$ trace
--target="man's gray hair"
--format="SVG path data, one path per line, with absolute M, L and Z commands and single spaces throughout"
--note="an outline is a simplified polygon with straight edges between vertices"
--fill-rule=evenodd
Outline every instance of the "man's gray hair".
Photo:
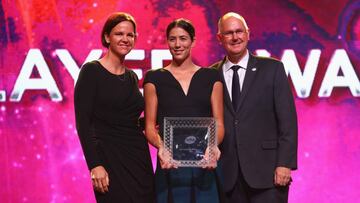
M 245 20 L 240 14 L 233 12 L 229 12 L 225 14 L 219 19 L 218 24 L 218 33 L 220 33 L 221 25 L 223 21 L 224 20 L 230 17 L 233 17 L 239 19 L 244 25 L 247 32 L 249 29 Z

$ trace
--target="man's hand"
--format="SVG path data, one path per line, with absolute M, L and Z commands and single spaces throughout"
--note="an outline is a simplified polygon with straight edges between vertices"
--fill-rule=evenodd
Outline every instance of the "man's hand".
M 274 184 L 278 186 L 286 186 L 290 184 L 291 180 L 291 169 L 284 167 L 278 167 L 275 169 L 274 180 Z

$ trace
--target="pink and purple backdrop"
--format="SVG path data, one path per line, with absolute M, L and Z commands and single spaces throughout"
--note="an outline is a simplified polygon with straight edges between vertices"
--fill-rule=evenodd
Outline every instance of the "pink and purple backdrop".
M 298 152 L 299 168 L 294 175 L 289 199 L 291 203 L 314 202 L 357 202 L 360 198 L 360 179 L 358 174 L 360 166 L 360 82 L 360 2 L 348 0 L 331 1 L 327 0 L 270 0 L 264 1 L 242 0 L 176 0 L 172 1 L 164 0 L 141 1 L 125 0 L 118 1 L 110 0 L 1 0 L 0 7 L 0 189 L 0 202 L 94 202 L 91 184 L 75 128 L 73 105 L 73 87 L 80 67 L 85 61 L 98 58 L 101 54 L 100 31 L 107 16 L 114 11 L 123 11 L 131 13 L 137 19 L 139 36 L 134 52 L 128 58 L 127 65 L 136 71 L 141 79 L 149 68 L 161 67 L 163 59 L 169 58 L 165 41 L 165 27 L 174 18 L 183 17 L 192 20 L 196 28 L 197 42 L 193 51 L 194 59 L 199 65 L 207 66 L 223 57 L 225 53 L 216 40 L 217 20 L 225 12 L 236 11 L 245 17 L 251 30 L 250 50 L 260 55 L 270 55 L 283 61 L 292 85 L 297 108 L 299 125 L 299 148 Z M 155 150 L 151 152 L 155 159 Z

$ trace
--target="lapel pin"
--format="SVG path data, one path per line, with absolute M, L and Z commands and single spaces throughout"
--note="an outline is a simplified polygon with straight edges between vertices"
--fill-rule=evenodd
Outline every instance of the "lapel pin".
M 258 70 L 255 68 L 250 69 L 253 71 L 254 71 Z

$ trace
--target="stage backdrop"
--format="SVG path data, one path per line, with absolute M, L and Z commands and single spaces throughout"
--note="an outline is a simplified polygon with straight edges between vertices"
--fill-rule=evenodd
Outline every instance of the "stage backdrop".
M 316 202 L 336 203 L 341 202 L 357 202 L 360 198 L 360 107 L 359 103 L 360 89 L 360 2 L 348 0 L 270 0 L 264 1 L 236 0 L 179 0 L 173 1 L 165 0 L 139 1 L 129 0 L 1 0 L 0 7 L 0 189 L 0 201 L 5 203 L 12 202 L 36 202 L 40 203 L 55 202 L 95 202 L 89 176 L 75 128 L 73 101 L 73 90 L 81 65 L 86 61 L 98 59 L 103 52 L 100 42 L 100 31 L 105 20 L 110 13 L 117 11 L 130 12 L 137 19 L 139 36 L 134 50 L 127 58 L 127 65 L 136 71 L 140 79 L 139 87 L 147 70 L 162 67 L 169 59 L 165 37 L 165 26 L 175 18 L 183 17 L 191 20 L 196 28 L 196 46 L 193 51 L 194 60 L 198 65 L 207 66 L 220 59 L 225 55 L 216 39 L 217 19 L 226 12 L 234 11 L 244 15 L 251 30 L 250 51 L 259 55 L 271 56 L 280 59 L 284 64 L 292 86 L 297 109 L 299 126 L 299 148 L 298 152 L 299 168 L 294 174 L 289 198 L 291 203 Z M 156 158 L 155 150 L 151 155 Z

